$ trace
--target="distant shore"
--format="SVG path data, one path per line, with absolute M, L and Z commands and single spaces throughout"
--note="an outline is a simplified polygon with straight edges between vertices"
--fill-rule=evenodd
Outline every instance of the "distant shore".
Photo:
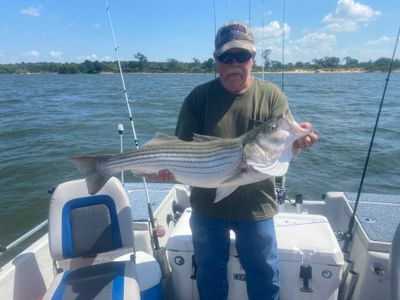
M 351 69 L 298 69 L 284 70 L 284 73 L 289 74 L 331 74 L 362 73 L 385 73 L 388 71 L 372 70 L 368 70 L 360 68 L 355 68 Z M 211 74 L 215 72 L 124 72 L 126 74 L 149 74 L 147 75 L 156 74 Z M 20 72 L 16 73 L 0 73 L 0 75 L 9 75 L 13 74 L 18 75 L 32 75 L 43 74 L 66 75 L 55 72 Z M 110 75 L 119 74 L 119 72 L 114 72 L 104 71 L 106 72 L 90 73 L 65 73 L 68 75 L 78 75 L 87 74 L 91 75 L 95 74 L 104 75 Z M 273 70 L 275 71 L 267 70 L 263 72 L 258 70 L 252 72 L 255 74 L 273 74 L 282 73 L 282 70 Z M 399 74 L 400 69 L 395 69 L 391 71 Z
M 368 71 L 364 69 L 358 68 L 356 69 L 313 69 L 315 70 L 307 69 L 300 69 L 288 70 L 284 70 L 285 73 L 300 74 L 305 74 L 326 73 L 369 73 L 373 71 Z M 281 70 L 277 71 L 264 71 L 264 73 L 280 73 L 283 71 Z M 263 73 L 261 72 L 254 72 L 257 73 Z M 383 72 L 381 71 L 375 71 L 378 72 Z M 400 70 L 396 70 L 399 71 L 400 71 Z

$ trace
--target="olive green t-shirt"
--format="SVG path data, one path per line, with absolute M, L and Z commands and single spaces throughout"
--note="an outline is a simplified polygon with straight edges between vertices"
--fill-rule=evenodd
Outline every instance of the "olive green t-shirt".
M 253 77 L 253 82 L 251 88 L 243 94 L 239 95 L 230 94 L 222 85 L 219 78 L 213 80 L 197 87 L 186 97 L 180 111 L 175 133 L 178 138 L 190 141 L 194 133 L 213 136 L 233 138 L 241 135 L 252 129 L 257 122 L 264 122 L 270 119 L 279 117 L 288 110 L 288 103 L 286 98 L 276 85 Z M 190 198 L 192 209 L 209 216 L 230 220 L 260 220 L 272 217 L 277 213 L 278 205 L 275 199 L 275 181 L 272 177 L 263 181 L 238 187 L 233 193 L 218 202 L 214 203 L 216 189 L 212 189 L 193 187 Z

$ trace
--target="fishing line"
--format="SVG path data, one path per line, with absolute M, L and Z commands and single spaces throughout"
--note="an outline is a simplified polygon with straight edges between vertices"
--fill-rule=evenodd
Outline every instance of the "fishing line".
M 136 149 L 139 149 L 139 144 L 136 133 L 135 126 L 130 105 L 130 101 L 128 95 L 122 70 L 119 52 L 113 27 L 112 22 L 110 11 L 110 7 L 107 0 L 105 0 L 106 8 L 108 16 L 110 26 L 113 39 L 114 48 L 116 55 L 120 77 L 122 82 L 123 90 L 128 111 L 129 115 L 129 118 L 133 134 Z M 160 248 L 158 237 L 156 234 L 156 230 L 155 221 L 152 209 L 150 198 L 146 181 L 145 177 L 142 177 L 147 202 L 147 206 L 151 225 L 152 229 L 152 234 L 154 245 L 155 250 L 159 250 Z
M 400 34 L 400 25 L 399 28 L 393 52 L 388 71 L 382 96 L 373 131 L 364 167 L 359 187 L 354 207 L 352 215 L 349 222 L 348 229 L 344 237 L 344 243 L 342 251 L 347 254 L 350 242 L 352 239 L 352 230 L 354 226 L 356 214 L 364 181 L 366 174 L 371 153 L 380 116 L 387 88 L 392 70 Z

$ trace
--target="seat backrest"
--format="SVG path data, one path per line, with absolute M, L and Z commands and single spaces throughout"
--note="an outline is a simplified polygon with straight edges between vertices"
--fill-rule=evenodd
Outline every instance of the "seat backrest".
M 88 192 L 86 183 L 84 179 L 71 181 L 60 184 L 55 190 L 51 198 L 49 216 L 49 238 L 50 252 L 53 259 L 58 260 L 70 258 L 92 256 L 99 253 L 110 251 L 121 248 L 133 246 L 132 215 L 130 203 L 128 195 L 120 182 L 117 178 L 112 177 L 97 194 L 91 196 Z

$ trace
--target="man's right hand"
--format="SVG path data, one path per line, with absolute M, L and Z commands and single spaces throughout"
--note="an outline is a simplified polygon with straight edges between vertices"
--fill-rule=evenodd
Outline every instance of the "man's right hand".
M 154 181 L 161 183 L 169 182 L 175 180 L 175 178 L 174 174 L 167 169 L 163 169 L 164 170 L 160 170 L 158 173 L 154 173 L 148 176 L 149 180 Z

